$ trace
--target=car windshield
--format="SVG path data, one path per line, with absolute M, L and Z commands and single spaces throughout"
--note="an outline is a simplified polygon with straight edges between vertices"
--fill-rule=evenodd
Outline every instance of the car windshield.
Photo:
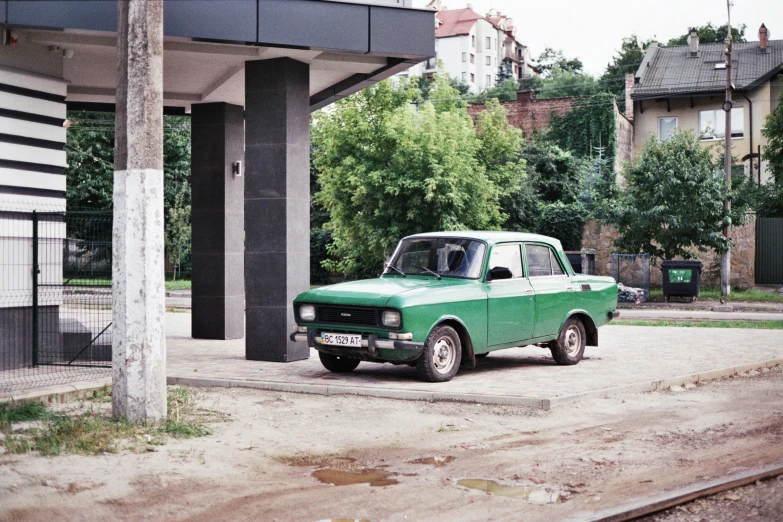
M 480 277 L 485 251 L 485 244 L 475 240 L 456 238 L 411 238 L 402 240 L 394 257 L 389 264 L 398 270 L 387 268 L 383 274 L 393 274 L 401 272 L 406 274 L 425 275 L 432 275 L 436 274 L 443 277 L 476 278 Z

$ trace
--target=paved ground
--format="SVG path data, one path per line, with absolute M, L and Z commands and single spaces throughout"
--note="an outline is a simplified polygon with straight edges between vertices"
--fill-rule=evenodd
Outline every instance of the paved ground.
M 464 401 L 521 405 L 548 409 L 558 404 L 589 398 L 602 397 L 621 391 L 645 391 L 665 388 L 669 385 L 720 377 L 757 368 L 783 363 L 783 346 L 780 330 L 758 330 L 609 326 L 599 329 L 600 347 L 588 347 L 585 359 L 576 366 L 562 367 L 554 363 L 548 350 L 535 347 L 516 348 L 493 353 L 472 370 L 462 370 L 451 382 L 435 384 L 418 381 L 414 368 L 364 362 L 351 374 L 332 374 L 322 367 L 314 350 L 308 360 L 284 364 L 244 360 L 244 340 L 224 341 L 195 340 L 190 338 L 190 314 L 170 312 L 167 316 L 169 384 L 249 386 L 272 390 L 334 394 L 350 394 L 397 398 Z
M 620 309 L 620 319 L 639 320 L 637 319 L 654 320 L 662 319 L 683 320 L 735 321 L 760 321 L 783 320 L 783 312 L 771 312 L 767 311 L 755 312 L 716 312 L 705 310 L 686 310 L 680 309 L 666 310 L 651 308 L 647 309 Z

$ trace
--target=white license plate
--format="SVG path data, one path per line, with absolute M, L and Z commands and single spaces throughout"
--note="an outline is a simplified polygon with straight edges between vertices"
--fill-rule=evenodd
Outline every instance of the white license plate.
M 361 348 L 361 335 L 357 335 L 333 333 L 329 333 L 323 332 L 321 335 L 323 343 L 328 345 L 349 347 L 356 348 Z

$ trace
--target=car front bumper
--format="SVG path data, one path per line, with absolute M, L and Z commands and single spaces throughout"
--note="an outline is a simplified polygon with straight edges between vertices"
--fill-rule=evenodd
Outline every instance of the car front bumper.
M 377 334 L 371 334 L 361 340 L 361 346 L 371 354 L 375 354 L 379 349 L 384 350 L 404 350 L 420 352 L 423 350 L 424 343 L 408 341 L 385 339 L 379 338 Z M 358 350 L 357 348 L 343 348 L 324 344 L 322 339 L 314 330 L 308 333 L 296 332 L 291 333 L 290 340 L 294 342 L 307 342 L 310 347 L 315 348 L 323 348 L 331 350 L 347 351 Z

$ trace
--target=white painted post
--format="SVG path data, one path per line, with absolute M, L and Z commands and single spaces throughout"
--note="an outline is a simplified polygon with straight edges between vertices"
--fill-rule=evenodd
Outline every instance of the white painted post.
M 113 249 L 113 415 L 134 422 L 161 423 L 166 417 L 164 250 L 163 183 L 163 88 L 163 11 L 162 0 L 119 0 L 118 5 L 118 78 L 116 104 Z

